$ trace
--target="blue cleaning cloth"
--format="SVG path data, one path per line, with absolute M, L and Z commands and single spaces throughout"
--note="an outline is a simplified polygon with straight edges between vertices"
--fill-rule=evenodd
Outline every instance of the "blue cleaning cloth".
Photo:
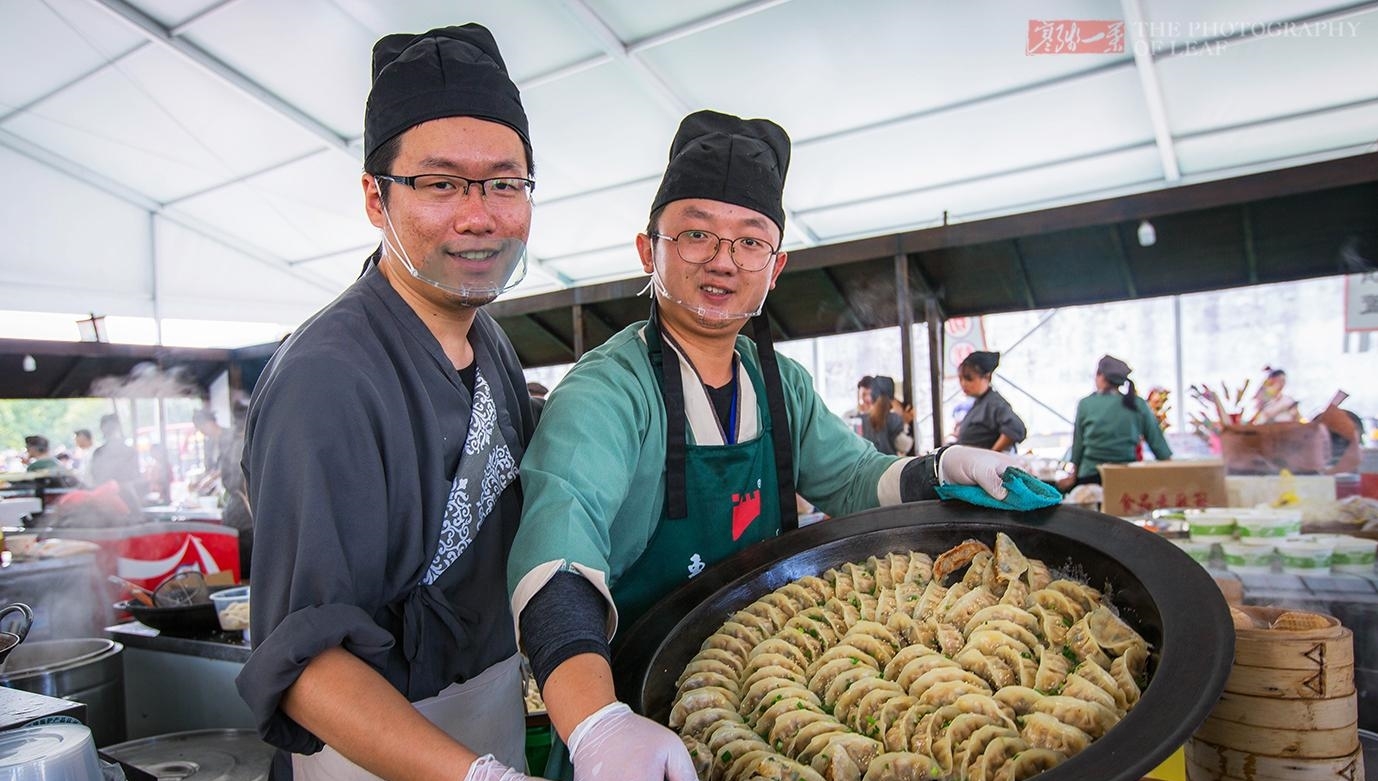
M 980 486 L 970 485 L 944 484 L 936 488 L 937 495 L 943 500 L 956 499 L 975 505 L 1001 510 L 1030 511 L 1061 503 L 1062 495 L 1056 488 L 1017 468 L 1011 467 L 1006 469 L 1002 481 L 1003 486 L 1009 491 L 1005 500 L 996 500 L 988 494 Z

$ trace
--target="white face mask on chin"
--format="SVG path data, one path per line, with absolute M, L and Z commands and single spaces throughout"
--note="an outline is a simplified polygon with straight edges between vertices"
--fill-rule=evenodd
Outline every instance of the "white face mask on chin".
M 439 261 L 429 260 L 420 266 L 413 262 L 402 243 L 385 205 L 382 209 L 387 229 L 382 232 L 383 242 L 388 252 L 399 260 L 411 276 L 425 283 L 479 305 L 486 303 L 521 283 L 527 274 L 527 250 L 524 240 L 512 237 L 485 239 L 475 242 L 475 249 L 463 253 L 469 257 Z

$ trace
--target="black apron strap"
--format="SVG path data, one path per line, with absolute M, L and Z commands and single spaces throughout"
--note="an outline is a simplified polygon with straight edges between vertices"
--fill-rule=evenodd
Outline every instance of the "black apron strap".
M 657 303 L 653 301 L 646 335 L 649 356 L 659 377 L 667 415 L 666 487 L 666 519 L 683 519 L 688 516 L 686 483 L 686 460 L 685 455 L 687 442 L 683 384 L 678 360 L 668 361 L 664 358 Z
M 753 337 L 757 347 L 766 393 L 774 448 L 781 517 L 781 529 L 786 532 L 799 528 L 799 524 L 793 477 L 792 448 L 788 419 L 785 406 L 782 386 L 768 316 L 763 313 L 753 318 Z

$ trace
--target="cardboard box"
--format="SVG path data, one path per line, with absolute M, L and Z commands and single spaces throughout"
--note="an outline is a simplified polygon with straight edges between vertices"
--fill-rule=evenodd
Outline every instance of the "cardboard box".
M 1226 477 L 1226 487 L 1230 507 L 1254 507 L 1261 504 L 1272 504 L 1280 500 L 1286 492 L 1295 494 L 1304 523 L 1322 523 L 1336 520 L 1336 478 L 1330 475 L 1250 476 L 1231 475 Z
M 1099 466 L 1103 488 L 1102 512 L 1125 517 L 1140 515 L 1159 508 L 1190 507 L 1194 508 L 1226 506 L 1228 502 L 1223 461 L 1213 460 L 1139 462 L 1131 464 L 1103 464 Z
M 1255 425 L 1226 426 L 1220 436 L 1223 460 L 1229 474 L 1275 475 L 1286 469 L 1295 474 L 1318 474 L 1326 471 L 1332 455 L 1332 446 L 1328 429 L 1323 424 L 1313 423 L 1274 423 Z

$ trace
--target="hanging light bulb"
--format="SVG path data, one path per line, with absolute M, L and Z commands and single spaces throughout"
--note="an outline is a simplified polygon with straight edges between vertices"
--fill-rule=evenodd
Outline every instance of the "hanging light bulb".
M 1139 244 L 1143 247 L 1153 246 L 1156 242 L 1156 231 L 1152 223 L 1147 220 L 1142 220 L 1138 227 L 1137 234 Z
M 25 355 L 22 360 L 22 368 L 24 372 L 32 372 L 36 371 L 37 367 L 36 359 L 31 355 Z

